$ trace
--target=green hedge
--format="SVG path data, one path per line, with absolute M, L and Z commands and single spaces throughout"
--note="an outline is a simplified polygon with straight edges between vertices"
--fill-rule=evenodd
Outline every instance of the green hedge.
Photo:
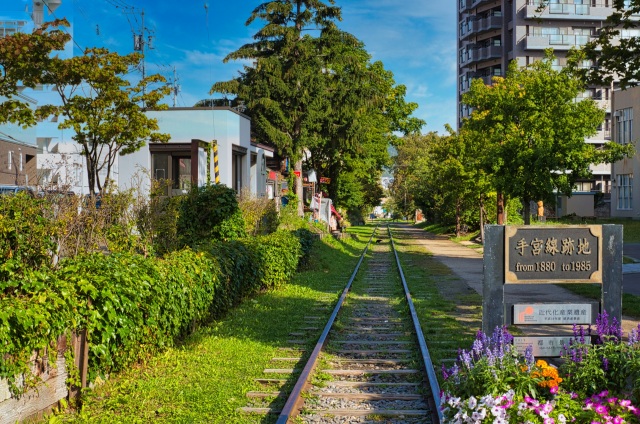
M 261 290 L 274 288 L 287 283 L 295 272 L 302 253 L 300 240 L 292 232 L 277 232 L 267 236 L 212 244 L 204 251 L 198 252 L 188 249 L 172 252 L 160 260 L 130 253 L 92 254 L 63 261 L 57 271 L 35 271 L 5 284 L 12 287 L 14 295 L 0 298 L 0 377 L 9 378 L 27 370 L 30 353 L 52 345 L 58 336 L 69 330 L 87 329 L 90 349 L 89 362 L 90 377 L 119 371 L 132 363 L 172 345 L 211 318 L 220 316 L 247 297 Z

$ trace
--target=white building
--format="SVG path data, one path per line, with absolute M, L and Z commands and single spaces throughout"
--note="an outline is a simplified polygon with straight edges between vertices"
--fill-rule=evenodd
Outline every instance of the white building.
M 251 121 L 247 116 L 230 107 L 172 108 L 162 111 L 148 111 L 147 115 L 158 120 L 159 132 L 171 134 L 169 143 L 150 143 L 138 151 L 119 158 L 117 182 L 120 188 L 143 187 L 146 192 L 150 187 L 152 178 L 171 181 L 171 191 L 168 195 L 178 195 L 184 193 L 194 184 L 201 186 L 209 181 L 226 185 L 239 193 L 246 188 L 254 195 L 260 197 L 265 196 L 267 192 L 267 174 L 266 161 L 268 157 L 273 157 L 273 152 L 264 146 L 251 143 L 250 134 Z M 218 172 L 216 178 L 214 144 L 217 145 Z

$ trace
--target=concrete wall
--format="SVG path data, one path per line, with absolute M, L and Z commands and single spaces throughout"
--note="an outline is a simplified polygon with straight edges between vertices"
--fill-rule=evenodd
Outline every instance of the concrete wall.
M 595 216 L 594 201 L 594 193 L 574 193 L 571 197 L 563 196 L 557 196 L 562 207 L 557 210 L 559 217 L 574 214 L 583 217 L 591 217 Z

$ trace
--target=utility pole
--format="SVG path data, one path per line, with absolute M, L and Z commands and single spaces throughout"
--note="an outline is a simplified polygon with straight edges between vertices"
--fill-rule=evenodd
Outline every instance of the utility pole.
M 152 35 L 149 34 L 149 30 L 145 27 L 144 22 L 144 9 L 141 9 L 141 25 L 139 33 L 134 32 L 133 36 L 134 38 L 134 51 L 139 51 L 142 55 L 142 69 L 141 67 L 142 75 L 142 79 L 144 80 L 146 76 L 146 58 L 145 49 L 153 49 L 152 41 L 153 39 Z M 143 95 L 146 94 L 146 90 L 143 85 Z
M 177 103 L 177 96 L 179 92 L 180 88 L 179 84 L 178 83 L 178 79 L 175 65 L 173 68 L 173 85 L 172 89 L 173 97 L 173 107 L 176 107 Z

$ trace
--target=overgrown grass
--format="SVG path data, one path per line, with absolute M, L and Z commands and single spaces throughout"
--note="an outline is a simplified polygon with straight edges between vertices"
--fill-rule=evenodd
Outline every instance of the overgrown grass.
M 400 232 L 394 230 L 393 235 L 407 283 L 414 303 L 436 372 L 440 378 L 439 370 L 443 364 L 450 367 L 459 347 L 471 345 L 477 332 L 481 328 L 482 298 L 455 275 L 449 268 L 432 258 L 431 254 L 418 243 L 403 238 Z
M 254 379 L 271 376 L 263 374 L 264 368 L 271 368 L 270 359 L 282 355 L 280 348 L 291 347 L 289 333 L 298 330 L 306 315 L 329 315 L 372 231 L 372 227 L 357 227 L 350 230 L 350 236 L 340 241 L 328 237 L 316 243 L 309 269 L 297 274 L 292 283 L 277 291 L 268 292 L 249 300 L 230 312 L 228 316 L 198 331 L 181 346 L 170 350 L 127 372 L 114 377 L 103 385 L 89 392 L 81 412 L 51 417 L 50 422 L 132 423 L 163 422 L 214 423 L 264 423 L 275 422 L 276 416 L 252 415 L 238 412 L 238 408 L 249 405 L 246 392 L 264 390 Z M 295 384 L 295 376 L 289 376 L 288 386 Z M 317 339 L 316 334 L 308 340 L 310 347 Z M 274 407 L 282 400 L 275 400 Z

